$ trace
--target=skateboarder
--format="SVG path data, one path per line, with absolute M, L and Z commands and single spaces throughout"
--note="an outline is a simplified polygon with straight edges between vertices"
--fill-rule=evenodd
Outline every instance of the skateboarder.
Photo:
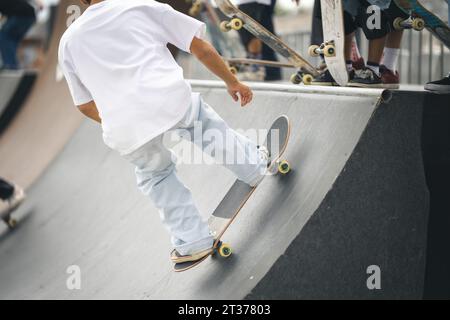
M 14 185 L 5 180 L 0 177 L 0 215 L 1 217 L 8 212 L 16 208 L 23 202 L 25 198 L 25 194 L 22 188 L 16 185 Z
M 196 144 L 218 160 L 228 159 L 224 165 L 234 173 L 237 178 L 254 187 L 262 180 L 269 162 L 268 151 L 231 129 L 217 113 L 203 101 L 199 93 L 192 93 L 189 83 L 184 80 L 182 70 L 170 54 L 166 45 L 170 43 L 187 52 L 191 53 L 215 74 L 224 81 L 232 98 L 245 106 L 252 101 L 252 91 L 236 79 L 213 47 L 203 39 L 205 27 L 202 22 L 174 10 L 169 5 L 150 0 L 82 0 L 89 7 L 68 29 L 60 40 L 59 61 L 69 86 L 74 102 L 82 113 L 102 125 L 104 142 L 135 166 L 138 186 L 143 193 L 149 197 L 160 211 L 161 220 L 171 235 L 174 249 L 171 258 L 174 263 L 197 260 L 211 253 L 214 240 L 207 223 L 203 221 L 193 200 L 191 193 L 177 177 L 173 153 L 163 143 L 164 134 L 170 131 L 183 132 L 182 137 Z M 228 140 L 211 142 L 211 132 L 217 138 L 219 134 Z

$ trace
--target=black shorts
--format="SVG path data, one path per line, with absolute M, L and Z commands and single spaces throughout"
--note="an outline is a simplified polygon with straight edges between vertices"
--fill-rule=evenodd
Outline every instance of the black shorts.
M 30 17 L 35 18 L 35 11 L 34 9 L 27 1 L 23 0 L 9 0 L 5 1 L 3 0 L 1 1 L 0 2 L 0 13 L 8 17 L 9 16 Z
M 322 17 L 320 0 L 315 0 L 313 11 L 313 25 L 312 30 L 311 43 L 315 44 L 322 43 L 323 41 Z M 346 36 L 356 31 L 358 27 L 356 23 L 355 19 L 351 14 L 344 10 L 343 15 L 344 13 L 344 32 Z
M 239 9 L 251 17 L 258 22 L 263 26 L 267 28 L 265 24 L 266 19 L 264 19 L 265 15 L 265 9 L 266 11 L 268 6 L 258 3 L 254 2 L 252 3 L 244 4 L 238 7 Z M 244 29 L 240 29 L 239 33 L 241 40 L 244 46 L 247 47 L 251 40 L 252 40 L 256 37 Z
M 359 0 L 361 4 L 359 9 L 358 14 L 355 18 L 355 24 L 362 29 L 365 35 L 368 40 L 372 40 L 381 38 L 385 36 L 389 33 L 395 30 L 393 25 L 394 20 L 398 17 L 406 18 L 409 16 L 398 8 L 394 1 L 391 1 L 390 7 L 380 12 L 380 28 L 369 28 L 367 24 L 368 19 L 372 17 L 374 13 L 373 12 L 367 13 L 367 10 L 371 4 L 364 0 Z

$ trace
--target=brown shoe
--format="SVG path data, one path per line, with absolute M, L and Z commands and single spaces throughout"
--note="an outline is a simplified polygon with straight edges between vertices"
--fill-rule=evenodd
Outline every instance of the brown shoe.
M 383 65 L 381 65 L 380 68 L 381 79 L 383 84 L 383 87 L 389 89 L 399 89 L 400 85 L 399 74 L 397 71 L 395 73 L 392 71 L 388 69 Z

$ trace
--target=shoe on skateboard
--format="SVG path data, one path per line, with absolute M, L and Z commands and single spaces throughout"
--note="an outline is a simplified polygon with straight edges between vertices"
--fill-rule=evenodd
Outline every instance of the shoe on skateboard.
M 237 179 L 213 213 L 208 222 L 211 230 L 215 238 L 213 249 L 210 253 L 195 261 L 188 261 L 174 264 L 174 272 L 180 272 L 188 270 L 196 266 L 217 252 L 221 257 L 229 257 L 232 253 L 231 247 L 227 244 L 222 242 L 221 238 L 253 193 L 257 188 L 261 181 L 257 182 L 256 186 L 251 186 Z M 271 159 L 270 163 L 267 170 L 267 175 L 278 173 L 284 175 L 290 172 L 290 166 L 288 162 L 281 158 L 286 149 L 290 134 L 290 123 L 288 117 L 284 115 L 276 119 L 269 130 L 266 139 L 265 146 Z

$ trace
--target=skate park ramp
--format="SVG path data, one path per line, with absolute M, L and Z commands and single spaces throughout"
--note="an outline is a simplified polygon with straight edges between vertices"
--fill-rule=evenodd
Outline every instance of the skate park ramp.
M 170 239 L 160 222 L 158 213 L 147 198 L 137 190 L 133 167 L 102 143 L 100 127 L 87 119 L 83 121 L 73 106 L 65 83 L 58 75 L 56 64 L 57 40 L 65 28 L 67 6 L 77 1 L 63 1 L 47 62 L 23 108 L 0 139 L 0 174 L 27 186 L 27 200 L 15 213 L 19 220 L 18 228 L 10 231 L 0 224 L 0 299 L 192 299 L 331 298 L 388 299 L 422 298 L 429 292 L 441 297 L 449 297 L 448 260 L 441 260 L 448 250 L 448 208 L 446 187 L 448 182 L 447 154 L 442 155 L 439 150 L 448 150 L 449 111 L 445 108 L 449 95 L 438 96 L 416 91 L 392 91 L 253 84 L 255 100 L 248 108 L 241 108 L 231 100 L 222 84 L 214 81 L 192 81 L 193 90 L 202 92 L 205 100 L 234 128 L 247 132 L 250 128 L 266 130 L 280 114 L 287 114 L 292 122 L 292 136 L 286 154 L 294 169 L 287 177 L 268 177 L 258 189 L 223 238 L 232 246 L 234 253 L 229 259 L 209 259 L 191 271 L 179 274 L 172 272 Z M 192 191 L 205 220 L 219 203 L 234 181 L 230 173 L 218 165 L 182 165 L 178 167 L 179 176 Z M 375 264 L 381 269 L 381 290 L 369 290 L 367 268 Z M 79 266 L 81 273 L 81 290 L 69 290 L 67 286 L 70 266 Z
M 287 177 L 266 177 L 223 238 L 233 247 L 234 253 L 229 259 L 209 259 L 194 269 L 183 273 L 174 273 L 169 258 L 170 240 L 149 200 L 136 189 L 133 167 L 102 143 L 100 127 L 88 120 L 84 121 L 64 148 L 43 174 L 28 190 L 28 200 L 17 212 L 17 216 L 27 216 L 14 232 L 4 232 L 0 242 L 0 299 L 98 299 L 223 299 L 262 298 L 421 298 L 424 292 L 429 194 L 426 184 L 421 149 L 422 93 L 400 91 L 391 93 L 377 90 L 332 89 L 295 86 L 252 84 L 255 94 L 254 102 L 248 108 L 241 108 L 228 97 L 225 88 L 218 82 L 192 81 L 194 90 L 202 92 L 205 98 L 232 127 L 244 130 L 251 128 L 266 129 L 277 116 L 286 113 L 292 122 L 292 135 L 286 154 L 294 169 Z M 192 191 L 205 220 L 219 203 L 234 180 L 229 172 L 217 165 L 182 165 L 178 167 L 180 177 Z M 367 285 L 367 267 L 378 264 L 382 272 L 382 290 L 368 290 Z M 67 290 L 68 268 L 74 265 L 81 269 L 81 290 Z

